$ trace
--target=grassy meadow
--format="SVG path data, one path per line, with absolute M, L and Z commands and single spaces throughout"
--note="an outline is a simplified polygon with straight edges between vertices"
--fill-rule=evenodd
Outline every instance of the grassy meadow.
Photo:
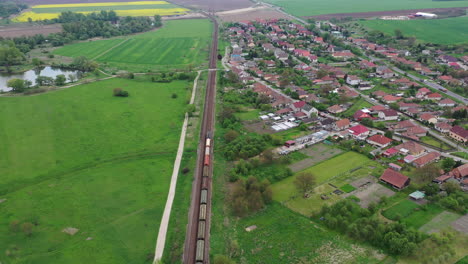
M 26 97 L 0 97 L 0 105 L 3 110 L 0 114 L 1 125 L 0 160 L 0 199 L 6 199 L 0 205 L 0 247 L 4 249 L 0 253 L 0 262 L 5 263 L 145 263 L 148 254 L 153 253 L 160 219 L 163 211 L 183 119 L 190 83 L 183 81 L 161 84 L 140 80 L 110 79 L 54 92 Z M 130 98 L 112 97 L 112 90 L 117 87 L 129 91 Z M 22 228 L 25 223 L 33 223 L 32 234 L 28 237 Z M 74 236 L 63 233 L 63 229 L 70 227 L 80 229 Z M 179 96 L 171 99 L 173 93 Z
M 343 0 L 332 0 L 328 1 L 314 0 L 269 0 L 265 1 L 281 7 L 287 12 L 297 16 L 310 16 L 326 14 L 341 13 L 371 12 L 378 11 L 406 10 L 424 8 L 437 8 L 460 7 L 468 7 L 467 1 L 443 1 L 421 0 L 414 0 L 410 1 L 406 0 L 382 1 L 377 2 L 372 0 L 357 0 L 353 1 Z
M 371 20 L 358 22 L 371 29 L 382 31 L 393 36 L 396 29 L 400 29 L 406 37 L 414 36 L 418 40 L 422 42 L 429 42 L 439 44 L 455 44 L 468 42 L 468 32 L 467 28 L 468 20 L 468 16 L 460 17 L 442 19 L 428 20 L 419 20 L 399 21 Z M 468 5 L 468 2 L 464 2 Z
M 82 42 L 65 46 L 54 51 L 54 54 L 70 57 L 85 56 L 91 59 L 95 59 L 99 62 L 123 70 L 140 71 L 140 72 L 157 69 L 185 68 L 191 66 L 196 67 L 206 62 L 208 57 L 208 45 L 210 41 L 211 33 L 211 25 L 208 19 L 195 19 L 193 20 L 177 20 L 167 21 L 161 29 L 136 35 L 129 36 L 124 38 L 120 37 L 112 39 Z

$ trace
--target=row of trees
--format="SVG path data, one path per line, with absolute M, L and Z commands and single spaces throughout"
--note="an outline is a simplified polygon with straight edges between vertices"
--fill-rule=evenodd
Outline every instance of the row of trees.
M 409 255 L 416 249 L 418 244 L 423 240 L 423 235 L 416 230 L 407 228 L 406 225 L 399 223 L 386 224 L 376 217 L 371 216 L 376 212 L 375 206 L 372 206 L 368 209 L 363 209 L 353 202 L 349 200 L 343 200 L 329 207 L 327 206 L 322 207 L 320 214 L 326 226 L 344 233 L 357 240 L 361 241 L 365 241 L 375 246 L 383 249 L 392 254 L 399 255 Z
M 0 18 L 6 18 L 12 15 L 20 13 L 21 11 L 28 8 L 29 7 L 25 4 L 20 3 L 11 1 L 0 1 Z

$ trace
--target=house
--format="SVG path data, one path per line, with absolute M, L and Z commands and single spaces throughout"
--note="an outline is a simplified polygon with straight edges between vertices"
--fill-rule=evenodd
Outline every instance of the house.
M 423 147 L 419 144 L 413 141 L 407 141 L 395 147 L 393 147 L 397 150 L 402 154 L 405 155 L 419 156 L 423 154 L 426 151 L 424 147 Z
M 370 114 L 361 110 L 359 110 L 353 115 L 353 119 L 357 121 L 361 121 L 363 119 L 367 118 L 371 118 Z
M 425 197 L 425 193 L 420 191 L 416 191 L 412 193 L 408 196 L 412 199 L 415 200 L 420 200 L 424 198 Z
M 468 176 L 468 163 L 467 163 L 452 170 L 451 173 L 454 177 L 458 179 L 463 178 L 467 176 Z
M 402 167 L 396 164 L 392 163 L 390 163 L 389 166 L 390 168 L 396 171 L 401 171 Z
M 284 108 L 282 109 L 281 109 L 275 112 L 276 115 L 280 116 L 287 115 L 293 112 L 294 111 L 290 108 Z
M 383 101 L 389 104 L 392 103 L 396 103 L 397 101 L 402 99 L 402 97 L 390 95 L 387 95 L 382 98 Z
M 442 96 L 438 93 L 429 93 L 431 94 L 427 94 L 425 97 L 425 99 L 430 100 L 432 100 L 437 101 L 442 99 Z
M 425 121 L 432 124 L 436 124 L 437 122 L 437 117 L 429 113 L 423 113 L 425 114 L 421 114 L 419 118 L 421 121 Z
M 398 112 L 392 109 L 385 109 L 378 112 L 378 117 L 381 119 L 386 120 L 384 121 L 397 120 L 398 118 Z
M 427 88 L 424 87 L 417 90 L 419 91 L 416 94 L 416 98 L 422 99 L 426 97 L 427 93 L 428 94 L 432 92 Z
M 266 60 L 265 62 L 264 60 L 265 65 L 269 68 L 274 68 L 276 65 L 275 61 L 270 60 Z
M 452 127 L 451 125 L 445 122 L 439 122 L 435 124 L 434 128 L 438 131 L 442 133 L 449 133 Z
M 438 102 L 438 105 L 442 107 L 453 107 L 455 106 L 455 102 L 452 100 L 448 98 L 447 99 L 443 99 Z
M 282 61 L 286 61 L 288 59 L 289 55 L 287 53 L 280 49 L 276 49 L 274 52 L 275 57 L 280 60 Z
M 327 119 L 324 119 L 320 121 L 320 126 L 321 124 L 322 128 L 327 129 L 332 129 L 334 125 L 335 122 L 336 121 L 330 118 L 325 118 Z
M 411 137 L 413 136 L 422 137 L 427 135 L 427 130 L 419 126 L 415 126 L 407 129 L 407 131 L 403 134 L 406 134 L 406 136 Z
M 399 110 L 403 111 L 407 110 L 411 108 L 418 108 L 421 106 L 415 103 L 410 103 L 400 102 L 398 104 L 399 106 Z
M 350 124 L 350 120 L 348 119 L 343 119 L 336 121 L 333 125 L 333 129 L 339 131 L 349 128 Z
M 380 66 L 376 68 L 376 74 L 383 78 L 391 78 L 395 76 L 395 73 L 387 67 L 385 66 Z
M 332 53 L 332 57 L 339 59 L 348 60 L 346 59 L 354 58 L 355 56 L 352 52 L 348 51 L 338 51 L 340 52 L 336 52 Z
M 411 127 L 417 126 L 410 120 L 405 120 L 397 123 L 393 128 L 396 131 L 405 131 Z
M 382 105 L 375 105 L 370 108 L 371 113 L 379 113 L 377 112 L 387 109 Z
M 345 111 L 346 110 L 339 105 L 334 105 L 327 108 L 328 113 L 329 112 L 335 114 L 337 114 Z
M 370 132 L 368 128 L 364 126 L 359 124 L 359 125 L 349 128 L 350 133 L 352 134 L 354 138 L 360 139 L 362 140 L 366 138 L 369 134 Z
M 409 185 L 410 181 L 410 179 L 406 176 L 390 168 L 387 168 L 381 176 L 379 180 L 390 185 L 394 188 L 395 188 L 400 190 Z
M 439 152 L 430 152 L 423 156 L 416 159 L 412 162 L 415 167 L 420 168 L 425 166 L 430 163 L 434 162 L 440 159 L 440 155 L 441 156 Z
M 312 114 L 317 114 L 318 112 L 318 110 L 308 104 L 304 101 L 299 101 L 292 104 L 292 108 L 297 112 L 301 112 L 305 113 L 309 118 Z
M 376 134 L 366 139 L 367 143 L 378 146 L 378 147 L 383 148 L 387 147 L 392 141 L 392 139 L 391 139 L 379 134 Z
M 465 143 L 468 141 L 468 130 L 465 129 L 459 126 L 455 126 L 450 129 L 449 136 L 455 140 L 460 142 Z
M 360 78 L 354 75 L 348 75 L 346 79 L 346 83 L 350 85 L 358 85 L 360 82 L 361 81 Z
M 383 91 L 379 90 L 372 93 L 376 98 L 383 98 L 384 96 L 388 96 L 386 95 L 388 94 Z

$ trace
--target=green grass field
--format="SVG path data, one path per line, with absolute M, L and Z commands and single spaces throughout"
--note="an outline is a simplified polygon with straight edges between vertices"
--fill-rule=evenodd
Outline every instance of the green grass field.
M 406 0 L 382 1 L 376 2 L 372 0 L 358 0 L 354 1 L 340 0 L 323 1 L 317 0 L 267 0 L 267 2 L 274 4 L 283 8 L 287 12 L 297 16 L 311 16 L 324 14 L 343 13 L 369 12 L 378 11 L 405 10 L 423 8 L 437 8 L 460 7 L 467 7 L 468 5 L 467 1 L 443 1 L 421 0 L 414 0 L 410 1 Z
M 160 220 L 165 202 L 186 104 L 185 100 L 190 83 L 183 81 L 162 84 L 126 79 L 110 79 L 54 92 L 26 97 L 0 98 L 0 105 L 3 110 L 0 114 L 1 125 L 0 160 L 0 197 L 7 200 L 1 204 L 0 221 L 0 247 L 7 249 L 0 252 L 0 261 L 7 263 L 144 263 L 147 255 L 153 252 Z M 34 223 L 32 236 L 28 237 L 21 231 L 13 232 L 9 226 L 16 219 L 21 224 L 28 222 Z M 130 98 L 120 98 L 112 96 L 112 89 L 120 87 L 130 92 Z M 79 232 L 73 236 L 61 232 L 66 227 L 78 228 Z M 179 95 L 175 100 L 170 97 L 174 92 Z
M 355 113 L 355 112 L 364 108 L 372 107 L 372 104 L 371 104 L 362 98 L 361 98 L 357 100 L 351 107 L 341 114 L 343 116 L 348 117 L 352 117 Z
M 413 213 L 416 208 L 419 208 L 419 205 L 414 202 L 407 199 L 406 199 L 402 201 L 393 206 L 386 210 L 382 213 L 385 217 L 391 220 L 395 220 L 399 215 L 402 218 L 406 217 Z
M 405 199 L 400 202 L 394 205 L 386 210 L 382 212 L 382 215 L 391 220 L 396 220 L 399 216 L 401 219 L 401 221 L 411 227 L 418 229 L 428 223 L 436 216 L 443 212 L 443 208 L 431 203 L 426 205 L 425 207 L 421 206 L 410 200 Z
M 193 20 L 177 20 L 167 21 L 161 29 L 141 34 L 128 36 L 124 40 L 121 36 L 117 39 L 90 41 L 67 45 L 54 51 L 54 54 L 72 57 L 81 56 L 85 56 L 91 59 L 95 59 L 101 63 L 105 63 L 112 67 L 119 69 L 144 72 L 149 70 L 162 69 L 185 68 L 189 66 L 196 67 L 206 63 L 208 58 L 208 45 L 210 41 L 211 31 L 211 23 L 205 19 L 195 19 Z
M 246 259 L 250 263 L 367 263 L 378 263 L 373 254 L 374 250 L 355 243 L 331 231 L 327 230 L 306 218 L 291 211 L 276 202 L 265 210 L 252 216 L 241 219 L 237 224 L 236 234 L 238 235 L 240 248 L 242 249 L 239 259 Z M 247 232 L 243 229 L 254 224 L 258 228 L 251 232 Z
M 419 230 L 426 233 L 443 229 L 449 226 L 449 225 L 460 217 L 458 214 L 446 211 L 443 211 L 432 219 L 432 220 L 421 226 Z
M 413 36 L 421 42 L 429 42 L 439 44 L 451 44 L 464 43 L 468 42 L 468 31 L 466 26 L 468 23 L 468 16 L 451 18 L 432 20 L 420 20 L 398 21 L 373 20 L 363 21 L 359 22 L 363 25 L 368 28 L 381 31 L 393 36 L 396 29 L 400 29 L 406 37 Z M 466 0 L 465 2 L 468 7 L 468 3 Z
M 346 185 L 343 185 L 340 189 L 345 192 L 348 193 L 352 192 L 353 191 L 357 189 L 353 186 L 349 184 L 344 184 Z
M 430 136 L 424 136 L 420 138 L 421 141 L 427 144 L 431 145 L 435 147 L 441 148 L 444 150 L 448 150 L 452 149 L 452 147 L 443 142 L 439 140 L 434 137 Z

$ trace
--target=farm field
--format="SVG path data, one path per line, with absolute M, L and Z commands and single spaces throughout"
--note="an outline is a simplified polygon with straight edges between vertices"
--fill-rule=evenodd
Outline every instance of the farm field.
M 211 33 L 211 25 L 209 20 L 201 19 L 195 19 L 193 20 L 175 20 L 167 21 L 161 29 L 137 35 L 133 35 L 126 38 L 119 37 L 118 39 L 90 41 L 67 45 L 54 51 L 54 54 L 70 57 L 84 56 L 93 59 L 99 54 L 98 62 L 107 64 L 112 67 L 124 70 L 133 70 L 142 72 L 150 70 L 159 69 L 185 68 L 191 66 L 195 67 L 199 66 L 207 61 L 208 51 L 208 45 L 210 41 Z
M 164 207 L 186 103 L 188 82 L 183 81 L 161 84 L 157 84 L 141 80 L 111 79 L 53 92 L 27 97 L 0 98 L 2 127 L 0 135 L 4 139 L 0 144 L 0 175 L 0 198 L 6 200 L 1 204 L 0 221 L 0 246 L 5 249 L 0 254 L 2 262 L 15 263 L 144 263 L 149 253 L 153 252 L 160 220 Z M 131 97 L 121 98 L 112 96 L 112 90 L 117 86 L 129 91 Z M 33 224 L 31 237 L 24 234 L 20 226 L 29 222 Z M 80 229 L 75 235 L 64 234 L 62 230 L 69 227 Z M 19 231 L 11 224 L 18 220 Z M 179 96 L 175 99 L 170 99 L 173 93 Z
M 307 263 L 379 263 L 381 259 L 376 259 L 375 256 L 384 257 L 371 248 L 363 246 L 353 242 L 342 236 L 332 231 L 326 230 L 307 218 L 291 211 L 277 203 L 273 203 L 264 210 L 252 216 L 241 219 L 237 224 L 236 232 L 238 237 L 240 249 L 240 254 L 239 259 L 244 259 L 251 263 L 302 263 L 301 260 L 307 260 Z M 258 228 L 250 232 L 246 232 L 245 228 L 254 224 Z
M 371 0 L 359 0 L 355 1 L 339 0 L 324 1 L 316 0 L 269 0 L 265 1 L 281 7 L 287 12 L 297 16 L 310 16 L 326 14 L 343 13 L 350 13 L 367 12 L 382 11 L 405 10 L 427 8 L 437 8 L 460 7 L 467 7 L 468 3 L 465 1 L 442 1 L 420 0 L 409 1 L 405 0 L 385 1 L 381 1 L 377 4 Z
M 340 195 L 332 194 L 333 191 L 353 181 L 366 176 L 379 174 L 382 169 L 378 163 L 370 160 L 363 155 L 353 152 L 346 152 L 302 171 L 304 172 L 312 172 L 316 177 L 316 185 L 312 193 L 309 198 L 305 198 L 299 193 L 295 187 L 294 182 L 296 175 L 287 178 L 272 185 L 273 195 L 273 200 L 283 203 L 289 208 L 304 215 L 309 216 L 315 211 L 317 211 L 325 204 L 330 205 L 343 198 Z M 322 200 L 320 195 L 327 195 L 328 199 Z
M 67 11 L 87 14 L 104 10 L 108 11 L 113 10 L 120 16 L 150 16 L 159 15 L 163 16 L 183 14 L 187 13 L 189 10 L 169 3 L 165 1 L 137 1 L 133 2 L 117 2 L 95 3 L 63 4 L 37 5 L 32 6 L 32 11 L 24 12 L 12 20 L 16 22 L 27 22 L 29 17 L 34 21 L 58 18 L 61 12 L 67 12 Z
M 393 36 L 396 29 L 400 29 L 406 37 L 413 36 L 421 42 L 429 42 L 439 44 L 455 44 L 468 42 L 468 31 L 466 27 L 468 23 L 468 16 L 460 17 L 432 20 L 421 20 L 399 21 L 371 20 L 358 22 L 362 24 L 362 25 L 371 29 L 378 30 Z

